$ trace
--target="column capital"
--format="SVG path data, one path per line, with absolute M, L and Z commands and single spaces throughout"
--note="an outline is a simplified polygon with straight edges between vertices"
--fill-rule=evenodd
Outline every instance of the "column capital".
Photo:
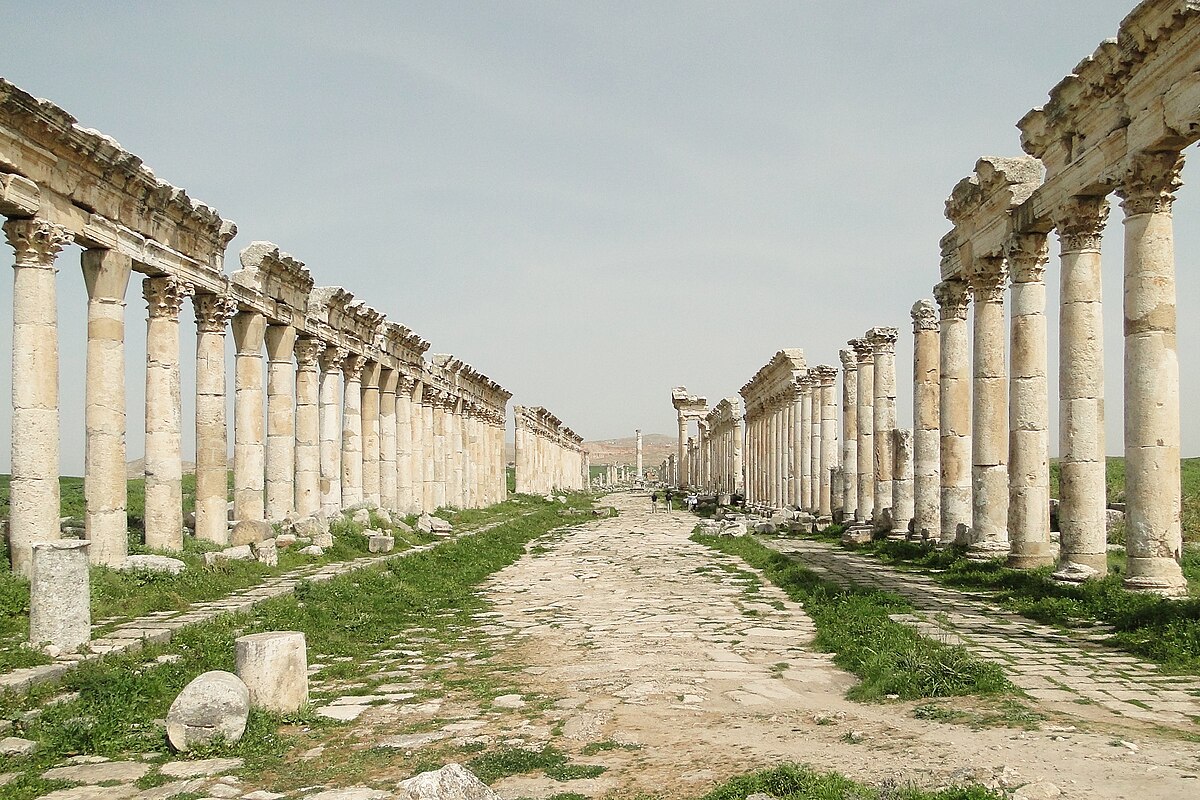
M 1175 197 L 1174 193 L 1182 184 L 1180 176 L 1184 161 L 1183 153 L 1176 152 L 1144 152 L 1135 154 L 1129 158 L 1116 193 L 1122 200 L 1121 204 L 1127 217 L 1147 213 L 1170 213 Z
M 319 359 L 325 350 L 325 344 L 313 336 L 298 336 L 293 347 L 298 369 L 316 369 Z
M 875 327 L 866 332 L 866 338 L 875 354 L 894 354 L 895 348 L 895 344 L 898 338 L 898 329 L 894 327 Z
M 987 302 L 998 303 L 1003 301 L 1007 280 L 1007 270 L 1003 256 L 978 256 L 970 266 L 967 278 L 972 297 L 976 303 Z
M 72 241 L 72 235 L 67 228 L 40 218 L 21 219 L 13 218 L 4 223 L 3 228 L 9 244 L 14 250 L 16 255 L 15 266 L 28 267 L 51 267 L 62 248 Z
M 935 285 L 933 292 L 935 299 L 939 306 L 940 318 L 942 322 L 949 320 L 966 320 L 970 297 L 965 281 L 955 278 L 942 281 Z
M 1109 212 L 1109 203 L 1104 196 L 1072 196 L 1054 213 L 1054 222 L 1060 241 L 1061 252 L 1100 251 L 1102 236 Z
M 1015 234 L 1009 241 L 1007 247 L 1007 255 L 1009 266 L 1009 276 L 1012 283 L 1040 283 L 1044 281 L 1046 266 L 1048 260 L 1047 235 L 1043 233 Z
M 340 364 L 345 380 L 361 380 L 361 374 L 367 363 L 367 358 L 359 354 L 347 352 L 341 360 Z
M 913 323 L 914 333 L 925 331 L 938 331 L 940 327 L 937 311 L 934 302 L 928 299 L 920 299 L 911 308 L 910 313 Z
M 839 349 L 839 357 L 842 363 L 844 372 L 848 373 L 857 371 L 857 361 L 855 351 L 851 348 Z
M 210 293 L 194 293 L 193 298 L 193 307 L 198 331 L 202 333 L 218 333 L 224 335 L 229 321 L 237 311 L 237 302 L 231 295 L 221 295 Z
M 810 374 L 815 373 L 815 377 L 821 387 L 833 387 L 835 383 L 838 372 L 836 367 L 829 365 L 818 365 L 810 369 Z
M 171 276 L 149 277 L 143 280 L 143 296 L 147 303 L 150 318 L 177 319 L 184 299 L 193 294 L 194 290 L 191 284 Z
M 341 370 L 342 363 L 348 355 L 348 351 L 344 348 L 329 345 L 319 355 L 319 361 L 321 368 L 324 372 L 333 372 Z
M 869 365 L 873 364 L 874 350 L 870 342 L 867 338 L 856 338 L 848 341 L 848 343 L 853 350 L 857 361 L 860 365 L 865 364 Z

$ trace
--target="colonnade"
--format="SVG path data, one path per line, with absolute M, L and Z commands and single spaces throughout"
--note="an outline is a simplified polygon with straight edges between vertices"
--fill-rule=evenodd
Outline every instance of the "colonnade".
M 271 520 L 333 512 L 362 502 L 402 512 L 485 505 L 504 499 L 504 422 L 509 392 L 450 355 L 423 359 L 429 344 L 338 287 L 315 287 L 307 267 L 269 242 L 254 242 L 240 253 L 241 269 L 226 275 L 223 254 L 237 227 L 160 179 L 108 138 L 80 127 L 62 110 L 0 79 L 0 171 L 0 197 L 6 239 L 14 251 L 13 419 L 9 538 L 13 567 L 27 572 L 32 542 L 59 539 L 59 342 L 56 305 L 57 257 L 68 243 L 82 246 L 81 273 L 88 293 L 84 425 L 85 532 L 92 562 L 118 566 L 127 556 L 126 431 L 124 319 L 129 278 L 138 271 L 146 304 L 145 541 L 150 547 L 180 551 L 183 543 L 181 357 L 180 311 L 190 301 L 195 313 L 196 537 L 220 544 L 228 542 L 227 475 L 232 465 L 234 519 Z M 233 458 L 230 466 L 225 341 L 230 330 L 235 340 Z
M 708 411 L 706 398 L 689 394 L 684 386 L 672 388 L 672 403 L 677 413 L 678 431 L 678 450 L 672 472 L 674 477 L 673 484 L 682 489 L 699 484 L 699 448 L 702 447 L 703 423 Z M 693 420 L 698 428 L 696 437 L 690 436 L 690 428 Z
M 590 460 L 583 446 L 583 439 L 543 407 L 514 406 L 515 430 L 515 492 L 522 494 L 547 494 L 556 490 L 582 490 L 590 484 Z
M 743 463 L 742 447 L 744 434 L 743 409 L 740 397 L 729 397 L 721 400 L 706 416 L 705 421 L 708 432 L 707 449 L 703 457 L 708 467 L 709 480 L 702 485 L 724 498 L 736 494 L 744 494 Z

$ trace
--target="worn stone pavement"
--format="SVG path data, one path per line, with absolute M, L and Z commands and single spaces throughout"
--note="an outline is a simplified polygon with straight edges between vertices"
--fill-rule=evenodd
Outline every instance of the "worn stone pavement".
M 930 577 L 893 568 L 867 556 L 854 554 L 824 541 L 760 538 L 765 545 L 795 558 L 814 571 L 840 584 L 851 582 L 904 595 L 918 609 L 916 614 L 895 617 L 932 639 L 965 646 L 982 658 L 1002 665 L 1012 682 L 1045 707 L 1094 719 L 1132 720 L 1175 728 L 1194 734 L 1200 733 L 1200 680 L 1163 674 L 1156 665 L 1103 644 L 1104 633 L 1065 632 L 1007 611 L 982 596 L 942 586 Z

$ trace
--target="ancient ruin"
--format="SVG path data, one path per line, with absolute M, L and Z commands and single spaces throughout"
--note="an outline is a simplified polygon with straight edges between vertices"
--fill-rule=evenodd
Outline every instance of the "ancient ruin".
M 581 437 L 563 424 L 558 418 L 542 407 L 514 406 L 515 430 L 515 460 L 516 492 L 524 494 L 545 494 L 560 490 L 576 490 L 585 488 L 589 484 L 590 462 Z

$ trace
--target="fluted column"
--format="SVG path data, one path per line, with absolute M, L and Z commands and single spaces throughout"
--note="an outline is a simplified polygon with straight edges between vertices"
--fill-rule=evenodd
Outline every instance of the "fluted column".
M 195 433 L 196 447 L 195 534 L 198 539 L 224 545 L 228 543 L 228 442 L 226 365 L 225 350 L 227 324 L 238 308 L 233 297 L 213 294 L 196 294 L 193 299 L 194 315 L 197 323 Z M 123 473 L 120 480 L 124 488 Z
M 84 463 L 85 536 L 92 544 L 86 549 L 91 563 L 117 567 L 124 561 L 128 550 L 127 521 L 127 484 L 125 474 L 126 451 L 125 444 L 126 422 L 124 332 L 125 295 L 131 270 L 131 259 L 127 256 L 108 249 L 88 249 L 82 255 L 82 269 L 89 298 L 87 313 L 87 361 L 85 387 L 85 427 L 86 431 Z
M 1118 191 L 1124 212 L 1124 421 L 1127 573 L 1124 582 L 1126 589 L 1168 596 L 1184 596 L 1189 592 L 1180 565 L 1182 554 L 1180 460 L 1180 407 L 1176 328 L 1176 302 L 1172 207 L 1184 158 L 1179 152 L 1137 153 L 1130 160 Z
M 855 352 L 857 363 L 857 500 L 855 521 L 863 523 L 872 521 L 875 513 L 874 498 L 874 486 L 875 476 L 873 435 L 874 369 L 873 348 L 867 339 L 853 339 L 849 343 Z
M 1109 207 L 1104 197 L 1072 197 L 1057 214 L 1055 221 L 1060 243 L 1059 420 L 1059 501 L 1060 555 L 1054 579 L 1066 582 L 1078 582 L 1107 575 L 1106 518 L 1106 478 L 1101 243 Z
M 795 502 L 798 508 L 809 511 L 813 508 L 813 500 L 811 492 L 811 449 L 812 443 L 811 428 L 813 393 L 813 387 L 816 382 L 808 374 L 797 379 L 797 389 L 795 423 L 795 441 L 794 446 L 796 453 L 796 493 L 799 497 Z
M 380 391 L 379 386 L 381 367 L 377 361 L 368 361 L 362 372 L 361 379 L 361 403 L 360 407 L 362 434 L 362 500 L 373 506 L 380 506 Z
M 419 511 L 418 492 L 414 492 L 414 484 L 413 443 L 416 438 L 414 431 L 415 416 L 413 412 L 412 393 L 413 381 L 408 375 L 399 375 L 396 392 L 397 456 L 396 480 L 397 484 L 397 506 L 401 512 L 407 514 Z
M 266 504 L 266 517 L 273 520 L 281 520 L 294 510 L 295 492 L 295 408 L 294 404 L 295 378 L 293 367 L 293 355 L 297 333 L 293 326 L 270 324 L 266 328 L 267 370 Z
M 984 559 L 1007 555 L 1009 551 L 1007 523 L 1008 499 L 1007 450 L 1007 383 L 1005 369 L 1004 291 L 1007 277 L 1004 259 L 998 256 L 978 257 L 971 267 L 968 280 L 974 303 L 973 326 L 972 437 L 972 527 L 967 553 L 970 557 Z
M 348 356 L 347 350 L 329 346 L 320 352 L 319 358 L 321 370 L 319 395 L 320 409 L 320 493 L 322 514 L 329 517 L 337 513 L 341 506 L 341 454 L 340 441 L 341 419 L 341 400 L 339 390 L 343 362 Z
M 10 219 L 3 226 L 8 241 L 15 253 L 13 295 L 11 473 L 9 535 L 12 570 L 28 576 L 32 543 L 60 538 L 58 353 L 57 308 L 54 261 L 63 247 L 71 241 L 71 234 L 64 227 L 39 219 Z
M 972 522 L 971 459 L 971 386 L 970 382 L 968 336 L 966 318 L 969 305 L 969 295 L 964 281 L 954 279 L 940 282 L 934 290 L 940 316 L 940 376 L 939 417 L 940 433 L 941 531 L 939 547 L 967 543 Z
M 293 347 L 296 360 L 295 383 L 295 396 L 296 406 L 294 459 L 295 463 L 294 500 L 295 510 L 302 516 L 316 515 L 321 511 L 321 447 L 319 401 L 320 378 L 318 368 L 318 359 L 324 348 L 323 342 L 309 336 L 300 336 Z
M 808 453 L 808 478 L 810 502 L 810 511 L 816 515 L 820 504 L 821 456 L 823 449 L 823 434 L 821 422 L 822 408 L 822 392 L 820 386 L 819 368 L 809 370 L 809 375 L 812 379 L 811 390 L 810 427 L 810 435 Z
M 820 421 L 821 447 L 819 455 L 819 477 L 817 487 L 816 509 L 818 517 L 825 518 L 831 517 L 833 501 L 832 490 L 832 470 L 836 467 L 837 453 L 837 435 L 836 386 L 837 370 L 834 366 L 821 365 L 816 368 L 820 389 Z
M 842 376 L 842 410 L 843 432 L 841 469 L 842 473 L 842 522 L 848 522 L 856 519 L 858 504 L 857 456 L 858 448 L 857 405 L 858 364 L 855 351 L 851 348 L 839 350 L 839 357 L 843 365 Z
M 941 536 L 940 461 L 940 406 L 939 325 L 936 307 L 932 301 L 924 299 L 914 304 L 911 311 L 914 339 L 913 362 L 914 486 L 914 511 L 913 540 L 937 542 Z
M 232 326 L 235 342 L 234 475 L 234 519 L 262 520 L 265 516 L 264 495 L 264 413 L 263 350 L 265 334 L 265 320 L 260 313 L 250 310 L 243 310 L 234 315 Z
M 143 294 L 148 305 L 145 436 L 145 544 L 153 549 L 181 551 L 183 543 L 181 416 L 179 313 L 184 299 L 192 294 L 191 285 L 171 277 L 154 277 L 143 280 Z
M 343 385 L 341 459 L 341 481 L 342 507 L 346 508 L 364 501 L 363 484 L 363 461 L 362 404 L 362 374 L 366 364 L 366 357 L 351 353 L 342 360 Z
M 873 350 L 873 383 L 874 393 L 872 414 L 874 459 L 874 521 L 878 524 L 893 505 L 894 437 L 892 433 L 896 426 L 895 343 L 898 337 L 898 329 L 891 327 L 876 327 L 867 332 L 867 339 Z
M 1009 503 L 1008 531 L 1011 550 L 1008 565 L 1019 568 L 1032 568 L 1052 563 L 1049 512 L 1049 474 L 1047 352 L 1045 264 L 1046 260 L 1046 234 L 1037 233 L 1016 237 L 1008 254 L 1011 284 L 1010 355 L 1009 455 L 1008 459 Z
M 379 382 L 379 410 L 380 448 L 379 463 L 380 505 L 389 510 L 399 510 L 397 494 L 397 386 L 398 376 L 396 370 L 386 368 L 381 371 Z

